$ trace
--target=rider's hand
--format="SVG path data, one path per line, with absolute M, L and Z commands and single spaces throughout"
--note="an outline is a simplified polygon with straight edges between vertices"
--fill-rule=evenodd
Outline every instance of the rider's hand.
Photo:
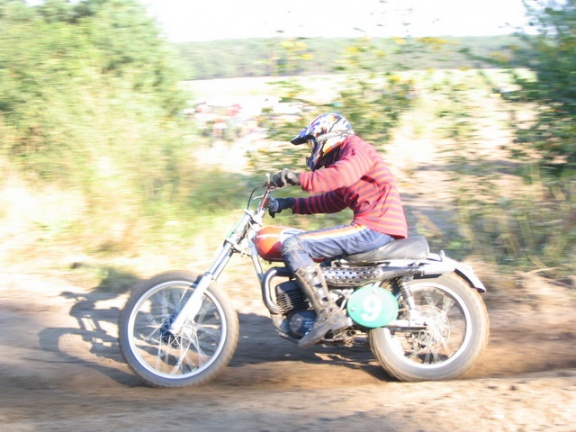
M 271 180 L 271 184 L 279 188 L 282 188 L 289 185 L 295 186 L 300 184 L 299 174 L 285 167 L 283 170 L 273 175 Z
M 275 198 L 275 202 L 278 204 L 274 206 L 274 210 L 271 205 L 268 209 L 268 212 L 271 217 L 274 218 L 276 214 L 281 212 L 281 211 L 285 209 L 292 208 L 295 202 L 295 198 Z

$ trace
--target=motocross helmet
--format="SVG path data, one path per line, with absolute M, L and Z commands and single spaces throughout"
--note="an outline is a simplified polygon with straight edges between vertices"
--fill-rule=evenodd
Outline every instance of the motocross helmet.
M 311 156 L 306 159 L 307 166 L 312 172 L 321 167 L 325 156 L 340 146 L 346 137 L 354 134 L 352 127 L 346 118 L 336 113 L 329 113 L 318 116 L 291 141 L 292 144 L 297 145 L 307 143 L 311 150 Z

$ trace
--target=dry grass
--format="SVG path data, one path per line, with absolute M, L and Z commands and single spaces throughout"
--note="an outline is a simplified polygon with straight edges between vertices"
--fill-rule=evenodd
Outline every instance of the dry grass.
M 0 261 L 3 267 L 19 271 L 57 272 L 82 281 L 84 286 L 98 286 L 109 279 L 129 280 L 126 274 L 145 277 L 163 270 L 178 268 L 202 270 L 208 266 L 227 232 L 241 215 L 241 209 L 227 197 L 212 197 L 222 202 L 222 210 L 216 213 L 179 214 L 173 211 L 159 221 L 143 215 L 140 209 L 129 199 L 130 191 L 118 189 L 113 181 L 105 187 L 101 196 L 89 200 L 77 190 L 26 181 L 4 161 L 1 165 L 5 174 L 0 189 L 0 237 Z M 384 156 L 397 177 L 404 200 L 412 232 L 427 235 L 434 248 L 451 249 L 454 234 L 462 235 L 461 214 L 455 204 L 458 198 L 457 181 L 463 182 L 465 178 L 456 178 L 452 166 L 454 143 L 443 137 L 434 111 L 442 101 L 423 87 L 420 93 L 422 101 L 415 110 L 406 114 L 391 143 L 386 146 Z M 513 164 L 502 150 L 502 145 L 509 143 L 511 138 L 506 126 L 506 114 L 496 98 L 475 96 L 478 133 L 469 144 L 477 156 L 492 165 L 495 176 L 490 185 L 494 200 L 511 200 L 537 193 L 538 185 L 527 185 L 508 168 Z M 196 151 L 205 158 L 198 158 L 197 165 L 206 168 L 205 163 L 212 161 L 225 172 L 238 172 L 244 175 L 264 175 L 250 171 L 245 161 L 246 153 L 263 143 L 246 141 L 232 144 L 216 143 L 205 151 Z M 221 94 L 238 97 L 267 94 L 270 89 L 261 78 L 188 83 L 201 98 Z M 232 264 L 229 280 L 240 282 L 247 277 L 248 261 Z M 485 263 L 486 277 L 490 279 L 489 272 L 502 273 L 483 255 L 475 253 L 461 258 Z M 216 184 L 206 190 L 225 194 L 232 185 Z M 474 177 L 470 177 L 467 184 L 468 192 L 474 191 Z M 331 86 L 325 86 L 324 94 L 331 92 Z M 483 246 L 490 255 L 490 243 Z M 505 233 L 511 239 L 515 233 Z M 486 191 L 478 189 L 478 196 Z M 308 83 L 318 85 L 317 80 Z

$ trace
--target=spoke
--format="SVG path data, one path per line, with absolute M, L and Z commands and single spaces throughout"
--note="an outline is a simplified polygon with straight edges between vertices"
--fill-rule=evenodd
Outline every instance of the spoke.
M 171 307 L 170 302 L 168 298 L 166 293 L 161 293 L 159 296 L 159 300 L 161 315 L 165 316 L 169 315 L 169 311 Z
M 199 325 L 198 327 L 197 334 L 200 333 L 204 336 L 208 336 L 209 337 L 214 341 L 219 341 L 221 334 L 221 330 L 220 326 L 208 325 Z
M 165 322 L 165 320 L 159 321 L 158 321 L 152 313 L 147 313 L 144 319 L 148 322 L 146 324 L 142 326 L 144 330 L 144 328 L 152 327 L 152 329 L 149 333 L 144 335 L 144 340 L 149 341 L 152 337 L 152 335 L 160 330 Z
M 170 294 L 173 299 L 172 303 L 171 304 L 174 310 L 180 310 L 182 305 L 185 303 L 184 299 L 189 296 L 186 291 L 176 290 L 171 290 Z
M 439 361 L 441 361 L 441 357 L 437 351 L 435 350 L 430 350 L 432 351 L 428 351 L 425 355 L 425 360 L 424 362 L 429 364 L 433 364 Z
M 145 316 L 147 320 L 150 325 L 157 325 L 158 322 L 155 317 L 151 312 L 147 313 L 146 312 Z
M 211 354 L 209 354 L 204 350 L 203 346 L 208 347 L 210 352 L 213 352 L 214 350 L 213 342 L 216 342 L 216 346 L 221 336 L 221 332 L 219 328 L 210 328 L 205 326 L 201 326 L 196 332 L 195 345 L 198 355 L 198 360 L 199 364 L 203 364 L 211 358 Z M 208 341 L 200 340 L 207 337 L 211 340 Z
M 423 293 L 421 296 L 422 300 L 421 304 L 424 305 L 435 305 L 436 302 L 435 302 L 433 293 Z
M 153 329 L 151 330 L 153 331 L 143 336 L 144 341 L 149 342 L 153 341 L 153 335 L 158 332 L 161 328 L 162 327 L 157 327 Z M 161 342 L 161 338 L 157 338 L 160 340 Z
M 452 298 L 443 295 L 441 303 L 440 301 L 441 309 L 445 314 L 445 316 L 456 303 Z
M 162 370 L 162 366 L 164 363 L 164 359 L 163 354 L 164 352 L 162 348 L 162 340 L 163 339 L 159 338 L 158 342 L 156 360 L 156 364 L 155 368 L 159 370 Z M 168 355 L 167 352 L 166 355 Z
M 180 356 L 179 356 L 177 361 L 174 366 L 170 372 L 170 374 L 175 374 L 179 371 L 184 372 L 180 369 L 186 356 L 187 355 L 190 344 L 189 344 L 185 347 L 181 345 L 180 346 Z
M 196 341 L 196 348 L 198 355 L 198 363 L 199 367 L 203 366 L 205 363 L 206 362 L 202 360 L 205 359 L 209 359 L 209 356 L 205 354 L 200 345 L 200 343 L 197 337 L 196 337 L 195 343 Z
M 447 343 L 446 339 L 443 339 L 442 342 L 442 347 L 446 353 L 447 356 L 450 357 L 452 353 L 450 348 L 448 344 Z

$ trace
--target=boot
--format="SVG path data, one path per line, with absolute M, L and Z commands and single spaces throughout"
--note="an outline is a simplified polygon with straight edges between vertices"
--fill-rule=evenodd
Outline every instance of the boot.
M 349 325 L 348 319 L 330 297 L 328 291 L 324 276 L 320 268 L 316 265 L 311 265 L 297 270 L 295 274 L 297 282 L 309 300 L 317 314 L 317 318 L 311 330 L 305 334 L 303 338 L 299 340 L 298 347 L 303 348 L 311 346 L 322 340 L 329 331 L 336 332 L 346 329 Z

